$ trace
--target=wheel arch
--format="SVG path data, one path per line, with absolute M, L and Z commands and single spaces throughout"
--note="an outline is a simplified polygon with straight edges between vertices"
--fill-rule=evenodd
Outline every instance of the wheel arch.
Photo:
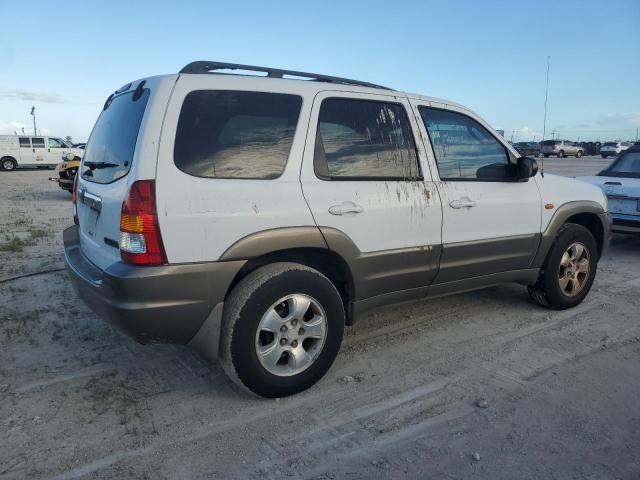
M 0 164 L 6 160 L 11 160 L 14 164 L 14 169 L 17 168 L 18 164 L 18 162 L 16 158 L 10 155 L 7 155 L 0 157 Z
M 540 245 L 532 263 L 532 267 L 539 268 L 543 266 L 549 250 L 554 242 L 558 232 L 562 226 L 567 223 L 573 223 L 581 225 L 588 229 L 593 235 L 596 240 L 598 248 L 598 259 L 606 251 L 610 230 L 610 218 L 601 205 L 594 201 L 579 201 L 569 202 L 558 208 L 541 237 Z
M 241 239 L 224 252 L 220 259 L 222 261 L 242 259 L 247 261 L 233 279 L 227 291 L 227 296 L 235 286 L 250 273 L 263 266 L 278 262 L 291 262 L 300 264 L 317 270 L 324 275 L 333 283 L 340 294 L 345 308 L 347 326 L 353 323 L 351 303 L 354 298 L 355 290 L 354 276 L 348 263 L 340 254 L 329 248 L 320 230 L 316 227 L 289 227 L 258 232 Z

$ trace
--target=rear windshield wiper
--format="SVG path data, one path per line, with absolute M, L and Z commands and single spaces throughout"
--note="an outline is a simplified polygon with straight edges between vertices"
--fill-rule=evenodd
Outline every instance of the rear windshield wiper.
M 92 170 L 97 169 L 102 169 L 107 168 L 118 167 L 121 165 L 115 163 L 100 161 L 101 162 L 85 161 L 83 165 L 88 167 Z

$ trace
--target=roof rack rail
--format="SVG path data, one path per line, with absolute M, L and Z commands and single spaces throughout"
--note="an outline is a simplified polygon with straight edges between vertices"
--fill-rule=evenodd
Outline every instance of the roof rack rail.
M 196 74 L 200 74 L 211 73 L 216 70 L 241 70 L 263 72 L 267 74 L 267 77 L 274 78 L 282 78 L 286 75 L 297 77 L 306 78 L 310 80 L 348 85 L 354 85 L 380 89 L 391 90 L 390 88 L 362 81 L 319 74 L 272 68 L 211 61 L 194 61 L 182 68 L 179 73 Z

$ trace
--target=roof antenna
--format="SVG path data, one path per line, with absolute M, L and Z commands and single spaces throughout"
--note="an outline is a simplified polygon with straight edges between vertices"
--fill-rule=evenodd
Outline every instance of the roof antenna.
M 544 177 L 544 155 L 542 151 L 542 145 L 544 141 L 546 132 L 547 103 L 548 97 L 549 76 L 550 66 L 550 55 L 547 58 L 547 67 L 546 82 L 545 97 L 544 112 L 543 129 L 542 140 L 540 144 L 541 177 Z

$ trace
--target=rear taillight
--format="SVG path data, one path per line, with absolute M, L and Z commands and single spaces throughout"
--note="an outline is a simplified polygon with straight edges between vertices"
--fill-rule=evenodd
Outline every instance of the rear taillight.
M 122 261 L 136 265 L 155 265 L 167 263 L 160 233 L 156 211 L 155 196 L 155 185 L 153 180 L 137 181 L 132 185 L 122 206 L 120 222 L 120 236 L 119 245 Z
M 72 190 L 72 200 L 74 211 L 74 217 L 73 215 L 74 223 L 75 225 L 79 225 L 79 220 L 77 212 L 77 186 L 78 182 L 79 172 L 76 172 L 73 183 Z

